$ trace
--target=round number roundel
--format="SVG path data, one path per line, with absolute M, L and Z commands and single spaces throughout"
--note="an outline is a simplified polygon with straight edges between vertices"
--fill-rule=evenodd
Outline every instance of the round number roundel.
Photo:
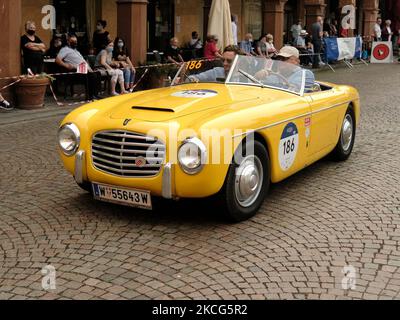
M 299 144 L 299 132 L 296 125 L 293 123 L 289 123 L 285 128 L 282 134 L 279 146 L 279 163 L 282 170 L 286 171 L 290 169 L 294 163 L 296 158 Z
M 374 48 L 373 53 L 374 58 L 378 60 L 383 60 L 387 59 L 390 53 L 390 49 L 389 48 L 386 44 L 379 44 Z

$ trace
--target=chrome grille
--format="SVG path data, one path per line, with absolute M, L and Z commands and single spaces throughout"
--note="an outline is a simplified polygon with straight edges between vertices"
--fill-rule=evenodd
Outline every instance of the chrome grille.
M 113 175 L 125 177 L 144 177 L 155 176 L 160 172 L 165 156 L 165 145 L 156 138 L 132 132 L 124 131 L 103 131 L 95 134 L 92 141 L 92 160 L 94 165 L 97 169 Z

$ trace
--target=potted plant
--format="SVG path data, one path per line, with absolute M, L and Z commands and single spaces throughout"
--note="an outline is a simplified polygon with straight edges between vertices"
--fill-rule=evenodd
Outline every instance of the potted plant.
M 20 81 L 17 83 L 15 91 L 17 103 L 17 107 L 21 109 L 27 109 L 29 110 L 43 108 L 44 104 L 44 100 L 46 92 L 47 87 L 53 79 L 52 77 L 44 73 L 32 76 L 28 75 L 22 76 Z

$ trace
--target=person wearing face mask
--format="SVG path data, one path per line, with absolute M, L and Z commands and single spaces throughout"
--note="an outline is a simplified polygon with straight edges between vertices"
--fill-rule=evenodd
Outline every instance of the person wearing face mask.
M 181 49 L 179 47 L 179 40 L 175 37 L 170 40 L 170 44 L 167 48 L 166 53 L 167 62 L 169 63 L 173 63 L 179 65 L 184 62 L 184 58 L 183 60 L 181 53 Z
M 40 38 L 36 36 L 36 27 L 35 23 L 31 21 L 27 21 L 25 25 L 25 29 L 26 33 L 21 37 L 21 47 L 23 58 L 23 72 L 28 74 L 28 68 L 35 74 L 39 74 L 43 72 L 44 62 L 44 54 L 46 50 L 46 46 L 45 45 Z
M 108 45 L 110 38 L 109 32 L 105 30 L 107 23 L 105 20 L 98 20 L 96 28 L 96 30 L 93 35 L 93 48 L 95 49 L 95 53 L 98 54 L 104 47 Z
M 267 41 L 266 45 L 268 57 L 275 57 L 277 53 L 278 52 L 274 46 L 274 39 L 272 35 L 268 33 L 266 37 Z
M 113 61 L 119 63 L 119 68 L 123 69 L 125 84 L 125 89 L 130 92 L 132 92 L 134 86 L 136 71 L 128 54 L 127 51 L 124 40 L 118 37 L 114 42 Z
M 71 73 L 76 72 L 79 65 L 83 63 L 87 63 L 88 73 L 86 74 L 68 74 L 67 77 L 84 77 L 87 95 L 88 100 L 95 100 L 99 99 L 98 94 L 101 78 L 101 74 L 92 70 L 85 60 L 81 53 L 77 49 L 78 45 L 78 41 L 76 35 L 70 35 L 67 41 L 68 45 L 63 47 L 60 51 L 56 58 L 56 64 Z
M 116 84 L 119 83 L 121 90 L 121 94 L 125 94 L 130 93 L 125 90 L 124 75 L 123 71 L 120 69 L 120 62 L 113 61 L 114 43 L 111 39 L 108 44 L 104 49 L 100 51 L 96 58 L 95 66 L 96 70 L 98 70 L 104 74 L 106 73 L 111 76 L 111 95 L 114 96 L 120 95 L 116 91 Z
M 245 37 L 245 40 L 241 42 L 240 47 L 240 48 L 246 55 L 251 56 L 255 56 L 257 55 L 254 50 L 253 45 L 253 37 L 251 33 L 247 33 Z

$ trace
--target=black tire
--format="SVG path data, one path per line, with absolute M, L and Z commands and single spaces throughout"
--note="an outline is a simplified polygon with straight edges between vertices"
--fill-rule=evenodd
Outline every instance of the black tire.
M 254 155 L 261 161 L 263 176 L 261 189 L 255 201 L 249 206 L 243 207 L 237 198 L 235 189 L 236 179 L 236 172 L 239 168 L 241 164 L 236 164 L 234 160 L 230 166 L 226 179 L 225 184 L 221 192 L 220 197 L 224 206 L 224 213 L 227 219 L 232 222 L 239 222 L 247 220 L 254 216 L 260 208 L 268 193 L 270 185 L 270 161 L 268 153 L 266 149 L 262 143 L 255 141 L 254 144 Z
M 332 159 L 339 162 L 342 161 L 346 161 L 350 156 L 353 150 L 356 134 L 356 121 L 354 111 L 352 107 L 350 106 L 346 112 L 345 116 L 343 120 L 341 131 L 340 135 L 339 140 L 335 148 L 331 154 Z M 348 147 L 344 145 L 343 141 L 344 133 L 344 127 L 346 119 L 350 119 L 351 117 L 352 124 L 352 128 L 351 133 L 352 131 L 351 141 Z

